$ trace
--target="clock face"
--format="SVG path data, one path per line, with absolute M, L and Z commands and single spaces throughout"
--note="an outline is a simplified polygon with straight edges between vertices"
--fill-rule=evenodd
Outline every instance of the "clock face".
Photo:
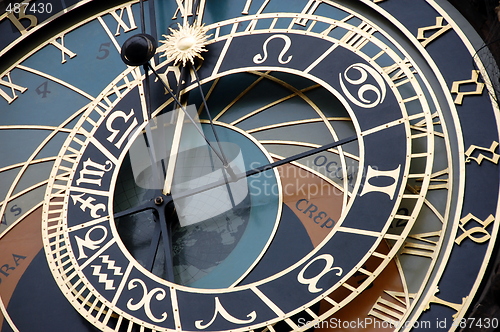
M 477 38 L 461 31 L 465 23 L 442 1 L 292 1 L 288 0 L 164 1 L 98 5 L 81 1 L 63 8 L 32 2 L 13 8 L 0 19 L 5 58 L 0 78 L 1 158 L 0 290 L 3 331 L 31 331 L 64 330 L 69 323 L 74 331 L 324 331 L 340 329 L 407 331 L 418 328 L 453 330 L 469 327 L 468 312 L 478 299 L 481 282 L 485 279 L 498 230 L 498 114 L 491 80 L 475 50 Z M 125 65 L 144 49 L 129 41 L 145 40 L 144 31 L 160 44 L 146 65 Z M 487 318 L 479 324 L 496 328 L 498 318 Z

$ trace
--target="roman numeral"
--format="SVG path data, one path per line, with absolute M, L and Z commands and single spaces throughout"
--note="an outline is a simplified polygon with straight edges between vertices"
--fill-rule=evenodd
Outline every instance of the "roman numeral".
M 418 122 L 411 125 L 411 129 L 416 130 L 421 132 L 423 133 L 419 135 L 427 135 L 427 120 L 426 120 L 423 113 L 422 112 L 418 118 L 423 117 L 424 117 L 423 119 Z M 445 137 L 443 133 L 438 130 L 440 129 L 435 127 L 437 126 L 441 126 L 441 122 L 439 116 L 437 112 L 436 112 L 432 114 L 432 124 L 434 127 L 433 129 L 435 130 L 434 135 L 441 137 Z M 412 135 L 412 139 L 413 138 L 423 137 L 421 136 L 420 136 Z
M 492 162 L 494 164 L 498 164 L 498 162 L 500 158 L 500 154 L 496 153 L 495 151 L 497 148 L 499 144 L 498 142 L 494 141 L 489 148 L 486 148 L 475 145 L 471 145 L 467 150 L 465 153 L 466 157 L 467 157 L 465 161 L 467 163 L 471 163 L 469 162 L 474 161 L 479 165 L 481 165 L 482 161 L 485 160 Z M 476 150 L 483 151 L 490 153 L 491 153 L 492 156 L 490 157 L 481 153 L 479 153 L 477 157 L 472 157 L 472 155 Z
M 397 186 L 400 173 L 401 165 L 400 165 L 394 170 L 383 171 L 375 169 L 369 164 L 367 171 L 366 179 L 360 197 L 368 193 L 375 192 L 384 193 L 390 197 L 391 201 L 394 197 Z M 393 179 L 393 183 L 385 186 L 379 186 L 371 184 L 370 180 L 377 177 L 389 177 Z
M 134 18 L 133 13 L 131 6 L 131 4 L 130 4 L 118 9 L 115 11 L 111 11 L 110 13 L 113 18 L 117 21 L 118 25 L 116 30 L 115 35 L 116 36 L 120 35 L 120 30 L 123 30 L 124 33 L 128 32 L 137 28 L 137 26 Z M 125 22 L 124 17 L 125 12 L 126 13 L 127 21 L 129 22 Z
M 383 321 L 392 322 L 400 322 L 403 318 L 407 310 L 409 304 L 407 296 L 404 292 L 390 291 L 385 290 L 384 293 L 389 296 L 390 300 L 384 298 L 384 295 L 380 296 L 368 314 L 374 317 L 378 318 Z
M 432 173 L 428 189 L 431 190 L 448 189 L 449 187 L 449 170 L 448 168 L 444 169 L 444 170 L 433 173 Z M 415 189 L 419 192 L 421 191 L 422 187 L 420 186 L 416 186 Z M 422 182 L 423 178 L 421 179 L 417 179 L 417 181 Z
M 70 56 L 68 57 L 73 58 L 78 54 L 76 54 L 64 46 L 64 34 L 61 34 L 57 36 L 49 43 L 51 44 L 57 48 L 62 52 L 62 59 L 61 63 L 64 64 L 67 60 L 66 61 L 66 56 Z
M 159 73 L 159 75 L 171 90 L 173 88 L 170 86 L 168 76 L 174 75 L 175 77 L 175 82 L 179 82 L 181 84 L 186 84 L 186 81 L 184 81 L 180 82 L 181 76 L 181 71 L 179 66 L 167 66 L 167 67 L 164 73 Z M 190 75 L 190 79 L 189 83 L 196 81 L 196 78 L 195 73 L 191 68 L 189 71 Z M 167 89 L 165 87 L 165 94 L 169 93 Z M 155 82 L 159 81 L 156 77 Z
M 441 235 L 441 230 L 437 231 L 410 235 L 408 237 L 408 239 L 413 239 L 419 242 L 415 242 L 407 240 L 402 247 L 401 254 L 405 254 L 424 257 L 433 258 L 437 247 L 438 240 L 431 240 L 431 238 L 440 237 Z
M 301 13 L 304 14 L 308 14 L 312 15 L 323 1 L 321 0 L 309 0 L 305 7 L 304 8 Z M 299 19 L 295 20 L 295 24 L 306 26 L 309 20 L 304 18 Z
M 444 17 L 436 17 L 436 24 L 432 26 L 423 27 L 418 29 L 417 35 L 417 39 L 421 42 L 421 44 L 425 47 L 430 43 L 451 29 L 451 25 L 444 23 Z M 428 31 L 433 31 L 433 33 L 427 36 L 426 35 Z
M 440 299 L 435 294 L 439 293 L 439 289 L 437 286 L 433 297 L 428 301 L 427 305 L 424 309 L 424 311 L 430 309 L 430 304 L 433 303 L 439 304 L 445 306 L 446 306 L 456 311 L 456 313 L 451 317 L 455 319 L 460 311 L 461 311 L 467 299 L 467 297 L 462 298 L 462 303 L 460 304 L 454 303 Z
M 396 87 L 403 85 L 409 82 L 409 79 L 404 69 L 408 69 L 411 73 L 416 74 L 416 70 L 413 67 L 411 63 L 408 59 L 404 59 L 402 63 L 394 63 L 393 65 L 389 66 L 383 68 L 384 72 L 391 78 Z
M 252 5 L 254 1 L 255 0 L 247 0 L 245 4 L 244 8 L 242 12 L 242 15 L 248 15 L 250 12 L 250 8 Z M 262 5 L 259 9 L 255 14 L 259 14 L 262 13 L 265 8 L 270 1 L 271 0 L 264 0 Z
M 193 0 L 176 0 L 178 7 L 173 16 L 172 19 L 177 19 L 177 15 L 180 13 L 182 18 L 185 18 L 193 15 Z
M 340 41 L 351 47 L 356 51 L 361 50 L 367 43 L 368 45 L 369 39 L 365 35 L 360 33 L 356 31 L 357 30 L 350 31 L 344 35 Z M 368 23 L 362 22 L 358 27 L 361 31 L 371 35 L 375 33 L 377 30 L 369 25 Z
M 18 94 L 17 96 L 16 91 L 23 93 L 27 90 L 27 88 L 17 85 L 13 83 L 11 78 L 11 74 L 10 72 L 0 79 L 0 86 L 4 86 L 10 89 L 11 93 L 10 94 L 2 89 L 0 87 L 0 96 L 3 97 L 10 105 L 16 98 L 17 100 Z

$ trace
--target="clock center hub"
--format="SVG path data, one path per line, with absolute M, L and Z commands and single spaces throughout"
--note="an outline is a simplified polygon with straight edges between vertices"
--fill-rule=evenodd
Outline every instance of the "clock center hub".
M 184 37 L 178 40 L 177 45 L 178 49 L 182 51 L 186 51 L 190 49 L 194 46 L 196 42 L 195 38 L 188 36 L 189 37 Z

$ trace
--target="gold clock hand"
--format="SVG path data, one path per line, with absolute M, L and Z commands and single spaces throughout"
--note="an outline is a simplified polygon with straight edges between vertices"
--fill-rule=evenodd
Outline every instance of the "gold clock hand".
M 175 126 L 173 139 L 166 171 L 165 180 L 163 188 L 163 195 L 170 195 L 172 186 L 175 167 L 177 161 L 177 157 L 179 152 L 181 138 L 183 125 L 185 117 L 186 112 L 178 112 Z
M 174 100 L 174 102 L 178 105 L 180 109 L 194 126 L 199 134 L 200 134 L 209 147 L 223 164 L 226 167 L 227 164 L 222 156 L 207 138 L 199 126 L 197 126 L 195 121 L 187 111 L 180 101 L 175 95 L 168 85 L 161 77 L 155 69 L 148 63 L 149 68 L 167 90 Z

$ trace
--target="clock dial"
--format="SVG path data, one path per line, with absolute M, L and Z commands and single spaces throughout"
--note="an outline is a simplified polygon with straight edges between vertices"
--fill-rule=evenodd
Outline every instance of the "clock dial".
M 64 330 L 69 323 L 78 331 L 292 331 L 345 329 L 407 331 L 418 328 L 454 330 L 463 327 L 487 270 L 498 228 L 496 221 L 498 201 L 498 129 L 494 97 L 488 94 L 489 79 L 479 59 L 471 66 L 472 46 L 449 8 L 439 2 L 331 1 L 238 0 L 229 2 L 187 1 L 123 2 L 100 8 L 83 0 L 68 7 L 67 14 L 28 16 L 22 11 L 4 15 L 0 28 L 18 27 L 4 39 L 7 61 L 0 76 L 0 102 L 4 104 L 0 135 L 2 196 L 0 234 L 2 331 Z M 156 53 L 147 63 L 137 60 L 130 37 L 151 29 L 152 40 L 161 35 Z M 66 318 L 52 319 L 51 308 L 59 308 Z M 406 17 L 416 11 L 423 14 L 416 20 Z M 37 323 L 22 318 L 34 312 Z M 48 287 L 37 289 L 41 279 Z

